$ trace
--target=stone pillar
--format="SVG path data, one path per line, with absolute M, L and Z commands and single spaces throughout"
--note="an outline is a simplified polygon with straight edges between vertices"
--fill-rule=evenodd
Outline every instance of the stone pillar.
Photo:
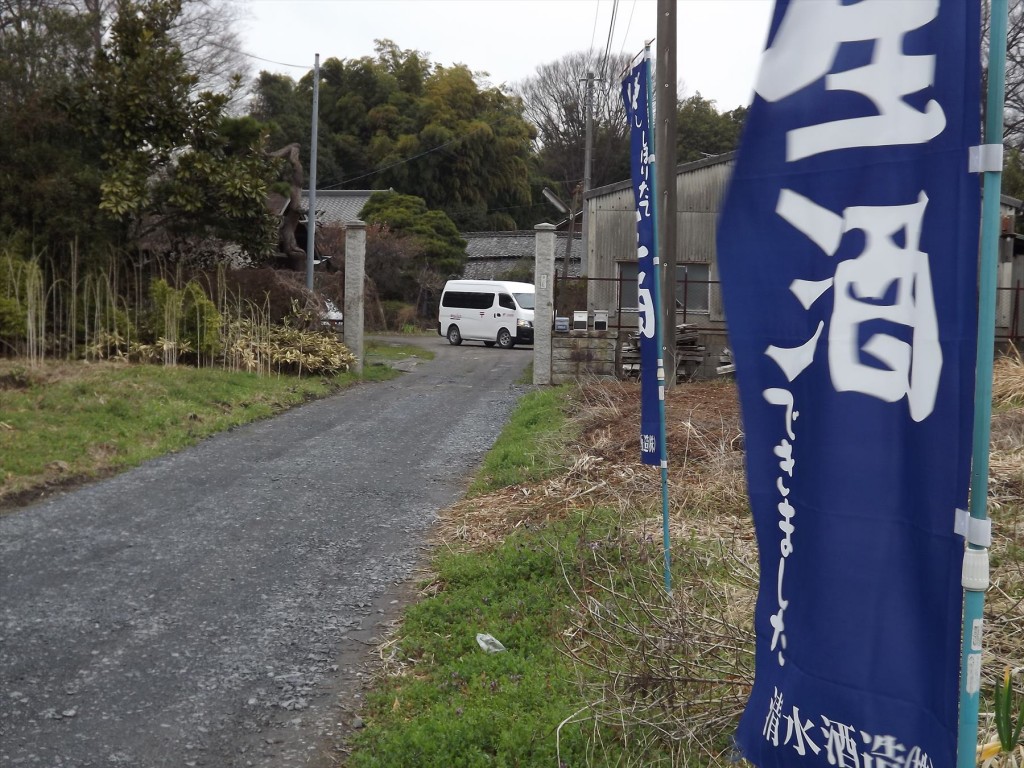
M 538 385 L 551 385 L 552 328 L 554 321 L 554 303 L 553 299 L 555 260 L 555 225 L 543 223 L 535 226 L 535 266 L 534 275 L 535 289 L 534 356 L 533 384 Z
M 344 317 L 344 343 L 355 357 L 354 369 L 356 373 L 362 373 L 364 353 L 364 316 L 366 223 L 356 220 L 347 223 L 345 233 L 345 276 Z

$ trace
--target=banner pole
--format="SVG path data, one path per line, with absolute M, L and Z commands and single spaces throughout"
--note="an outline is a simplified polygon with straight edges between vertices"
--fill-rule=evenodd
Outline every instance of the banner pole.
M 996 285 L 1000 223 L 1001 169 L 983 171 L 983 195 L 975 392 L 975 403 L 970 501 L 970 519 L 983 521 L 987 518 L 990 430 L 995 329 Z M 971 542 L 969 535 L 963 569 L 964 600 L 957 755 L 957 768 L 975 768 L 977 757 L 984 594 L 988 584 L 988 548 Z M 1008 23 L 1007 0 L 992 0 L 989 42 L 989 59 L 984 139 L 985 144 L 1002 146 L 1007 27 Z
M 671 565 L 669 515 L 669 498 L 665 404 L 666 376 L 664 361 L 666 356 L 663 346 L 663 332 L 662 297 L 660 269 L 662 255 L 658 223 L 660 206 L 656 195 L 652 203 L 652 217 L 654 225 L 654 249 L 653 292 L 655 343 L 658 352 L 657 371 L 659 396 L 658 401 L 658 453 L 660 461 L 663 527 L 664 581 L 666 591 L 671 594 Z M 651 164 L 651 188 L 658 189 L 656 181 L 658 172 L 657 155 L 657 146 L 652 132 L 651 143 L 653 160 Z M 647 95 L 648 125 L 655 125 L 653 112 L 654 102 L 651 84 L 653 79 L 650 75 L 647 79 Z M 650 71 L 651 54 L 649 43 L 644 47 L 644 55 Z

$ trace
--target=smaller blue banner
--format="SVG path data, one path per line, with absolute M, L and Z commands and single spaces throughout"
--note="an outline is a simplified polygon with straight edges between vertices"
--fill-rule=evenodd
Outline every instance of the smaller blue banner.
M 630 152 L 633 187 L 637 213 L 638 313 L 638 336 L 641 365 L 641 402 L 640 445 L 642 463 L 658 466 L 661 462 L 658 437 L 660 420 L 659 404 L 661 384 L 658 377 L 659 355 L 656 333 L 657 314 L 655 300 L 657 293 L 654 214 L 652 159 L 653 135 L 650 129 L 649 108 L 649 61 L 646 57 L 632 69 L 622 83 L 622 94 L 630 126 Z

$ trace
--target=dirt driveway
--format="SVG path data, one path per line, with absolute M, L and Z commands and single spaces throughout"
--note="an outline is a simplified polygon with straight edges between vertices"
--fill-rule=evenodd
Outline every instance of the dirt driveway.
M 0 764 L 7 766 L 294 766 L 326 763 L 321 750 L 350 725 L 358 691 L 358 663 L 384 622 L 397 612 L 437 510 L 454 501 L 500 430 L 524 387 L 514 385 L 532 357 L 532 349 L 499 350 L 468 344 L 453 348 L 437 336 L 418 339 L 438 354 L 389 383 L 366 385 L 224 434 L 111 479 L 0 517 Z

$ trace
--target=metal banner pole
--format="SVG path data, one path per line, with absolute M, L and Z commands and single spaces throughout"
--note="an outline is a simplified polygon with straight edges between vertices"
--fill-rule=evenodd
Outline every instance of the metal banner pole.
M 963 569 L 964 600 L 957 763 L 957 768 L 973 768 L 976 764 L 979 710 L 984 594 L 988 584 L 989 565 L 987 544 L 973 542 L 970 531 L 976 526 L 983 530 L 987 524 L 987 506 L 992 385 L 995 324 L 996 284 L 1000 222 L 1001 161 L 997 169 L 983 168 L 983 194 L 975 403 L 970 501 L 970 519 Z M 984 140 L 986 146 L 997 145 L 1001 151 L 1002 141 L 1007 27 L 1007 0 L 992 0 L 989 42 L 989 61 Z
M 307 225 L 307 244 L 306 287 L 312 292 L 314 283 L 314 265 L 316 213 L 317 169 L 319 77 L 319 53 L 315 57 L 315 62 L 313 76 L 313 92 L 310 159 L 309 186 Z
M 664 568 L 664 580 L 666 591 L 671 593 L 671 565 L 669 519 L 669 498 L 665 404 L 666 377 L 664 360 L 666 356 L 663 346 L 663 330 L 664 318 L 661 307 L 662 295 L 660 280 L 660 261 L 662 254 L 658 223 L 659 211 L 659 198 L 655 196 L 652 206 L 652 216 L 654 220 L 655 243 L 653 279 L 654 283 L 653 298 L 655 322 L 655 344 L 658 351 L 657 373 L 659 385 L 659 402 L 658 452 L 660 459 L 662 494 Z M 657 190 L 657 146 L 652 133 L 651 187 Z M 651 84 L 653 78 L 649 76 L 647 80 L 648 94 L 648 125 L 655 125 L 652 110 L 653 103 Z M 650 44 L 645 46 L 644 55 L 650 68 Z

